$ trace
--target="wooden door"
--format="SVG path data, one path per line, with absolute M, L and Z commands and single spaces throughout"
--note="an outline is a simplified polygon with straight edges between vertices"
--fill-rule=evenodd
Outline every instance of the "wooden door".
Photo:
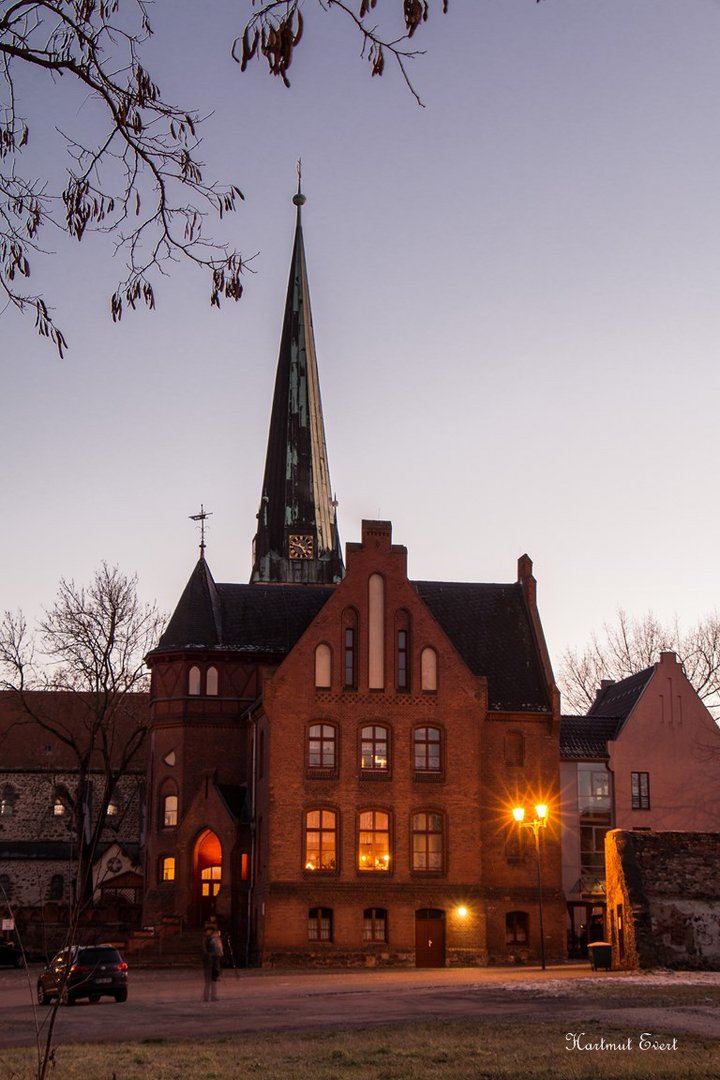
M 445 967 L 445 912 L 437 909 L 421 909 L 416 912 L 415 919 L 415 943 L 416 967 Z

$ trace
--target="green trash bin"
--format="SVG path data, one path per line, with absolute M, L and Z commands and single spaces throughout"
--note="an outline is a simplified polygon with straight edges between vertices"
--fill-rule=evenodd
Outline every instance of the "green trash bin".
M 611 970 L 612 951 L 612 947 L 611 943 L 605 942 L 594 942 L 588 945 L 588 951 L 590 956 L 591 966 L 592 970 Z

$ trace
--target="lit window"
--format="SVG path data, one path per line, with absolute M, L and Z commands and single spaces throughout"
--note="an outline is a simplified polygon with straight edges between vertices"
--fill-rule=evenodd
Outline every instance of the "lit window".
M 377 872 L 389 871 L 390 867 L 390 848 L 389 815 L 383 811 L 369 810 L 359 814 L 359 836 L 358 869 L 362 871 Z
M 372 725 L 361 728 L 361 770 L 387 771 L 389 767 L 388 744 L 388 729 L 379 725 Z
M 201 893 L 202 897 L 216 897 L 221 889 L 222 865 L 213 865 L 204 868 L 201 872 Z
M 441 871 L 443 867 L 443 823 L 441 814 L 429 812 L 421 812 L 414 815 L 412 819 L 412 841 L 413 845 L 412 868 L 416 871 Z
M 110 802 L 107 807 L 106 813 L 107 817 L 116 817 L 119 812 L 119 808 L 117 802 Z
M 337 816 L 334 811 L 326 809 L 310 810 L 306 815 L 305 844 L 305 870 L 310 871 L 335 871 L 337 867 Z
M 53 815 L 57 817 L 63 816 L 66 812 L 66 808 L 62 800 L 58 797 L 56 797 L 53 804 Z
M 161 866 L 162 882 L 170 882 L 175 880 L 175 867 L 176 865 L 175 858 L 171 856 L 162 857 Z
M 632 809 L 637 809 L 646 810 L 650 809 L 649 780 L 649 772 L 631 772 L 631 805 Z
M 363 917 L 363 940 L 366 942 L 387 942 L 387 913 L 386 909 L 380 908 L 370 908 L 364 910 Z
M 214 665 L 208 668 L 206 675 L 206 694 L 209 696 L 214 696 L 218 695 L 218 670 Z
M 310 769 L 334 769 L 336 765 L 336 741 L 337 735 L 335 726 L 330 724 L 316 724 L 309 727 L 308 744 L 308 765 Z
M 15 789 L 12 785 L 8 784 L 3 786 L 0 796 L 0 816 L 13 816 L 15 804 L 17 800 L 17 793 Z
M 333 934 L 333 914 L 332 909 L 316 907 L 309 909 L 308 915 L 308 941 L 317 941 L 332 942 Z
M 168 794 L 163 799 L 163 827 L 176 827 L 178 822 L 178 796 L 175 794 Z
M 441 769 L 441 733 L 439 729 L 434 727 L 422 727 L 416 729 L 414 733 L 414 770 L 420 772 L 439 773 Z

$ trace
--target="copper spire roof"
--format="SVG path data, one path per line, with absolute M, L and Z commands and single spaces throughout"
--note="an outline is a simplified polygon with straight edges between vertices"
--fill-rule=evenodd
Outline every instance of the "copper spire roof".
M 333 584 L 342 578 L 344 570 L 336 522 L 335 505 L 331 489 L 301 219 L 301 208 L 305 201 L 298 180 L 298 191 L 292 200 L 297 208 L 296 226 L 273 401 L 265 469 L 253 558 L 252 582 L 295 582 L 313 584 Z

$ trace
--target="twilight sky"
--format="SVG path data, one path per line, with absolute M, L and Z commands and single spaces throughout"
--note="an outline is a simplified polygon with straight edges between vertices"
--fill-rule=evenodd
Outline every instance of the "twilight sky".
M 52 602 L 60 576 L 86 581 L 103 558 L 139 575 L 142 596 L 172 610 L 197 558 L 198 534 L 189 517 L 203 503 L 210 512 L 207 558 L 217 581 L 248 580 L 294 221 L 295 161 L 303 157 L 303 220 L 331 470 L 343 542 L 359 540 L 362 517 L 392 519 L 395 542 L 406 544 L 413 578 L 488 581 L 515 580 L 517 557 L 527 550 L 535 563 L 541 613 L 553 659 L 613 618 L 617 606 L 688 623 L 717 607 L 720 594 L 716 477 L 720 323 L 720 2 L 711 0 L 453 0 L 447 17 L 436 11 L 415 40 L 428 52 L 411 66 L 426 109 L 419 108 L 388 62 L 385 77 L 371 80 L 347 21 L 306 1 L 306 37 L 293 62 L 290 91 L 255 64 L 243 75 L 228 53 L 249 6 L 246 0 L 157 0 L 146 64 L 166 97 L 209 113 L 202 156 L 211 174 L 238 183 L 247 198 L 238 215 L 212 227 L 255 258 L 241 302 L 211 311 L 207 279 L 180 267 L 158 287 L 158 310 L 110 322 L 107 301 L 122 271 L 104 240 L 50 238 L 58 257 L 37 270 L 72 346 L 63 361 L 35 335 L 31 319 L 5 313 L 0 323 L 4 527 L 0 536 L 0 606 L 35 616 Z M 34 168 L 58 168 L 53 124 L 79 131 L 93 107 L 57 86 L 29 154 Z M 46 103 L 50 83 L 40 76 L 22 86 L 25 113 Z M 397 1 L 379 0 L 378 17 Z

